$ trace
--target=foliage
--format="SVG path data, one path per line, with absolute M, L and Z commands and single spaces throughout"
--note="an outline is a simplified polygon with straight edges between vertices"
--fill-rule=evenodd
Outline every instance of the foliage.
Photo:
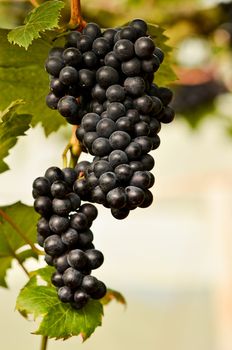
M 8 165 L 2 160 L 9 154 L 9 150 L 17 143 L 18 136 L 25 135 L 25 131 L 30 127 L 29 125 L 31 121 L 31 115 L 23 114 L 17 114 L 17 108 L 24 103 L 20 100 L 16 100 L 9 105 L 3 112 L 0 112 L 0 142 L 1 146 L 0 151 L 0 173 L 5 171 L 9 169 Z
M 54 1 L 48 1 L 43 3 L 39 6 L 30 12 L 25 19 L 25 24 L 10 31 L 8 35 L 8 39 L 10 43 L 19 44 L 17 45 L 22 46 L 27 49 L 34 39 L 39 38 L 41 33 L 47 30 L 50 30 L 54 28 L 58 27 L 58 21 L 60 16 L 60 12 L 64 5 L 63 1 L 52 0 Z
M 39 317 L 42 319 L 38 329 L 35 333 L 51 338 L 62 339 L 67 339 L 72 336 L 82 335 L 80 336 L 85 340 L 93 333 L 96 328 L 102 324 L 103 306 L 107 302 L 101 303 L 100 301 L 94 300 L 89 301 L 85 307 L 80 310 L 76 310 L 69 304 L 65 304 L 59 301 L 55 287 L 51 286 L 50 279 L 51 275 L 54 271 L 54 269 L 50 267 L 46 267 L 32 272 L 30 280 L 21 291 L 17 299 L 16 306 L 17 310 L 25 317 L 27 317 L 31 314 L 35 319 Z M 109 302 L 113 299 L 125 303 L 125 299 L 120 293 L 110 290 L 105 298 Z M 47 285 L 43 285 L 45 281 Z M 40 282 L 42 278 L 43 283 Z
M 1 48 L 0 63 L 0 86 L 1 92 L 0 109 L 4 109 L 8 104 L 17 99 L 21 99 L 25 101 L 25 104 L 20 105 L 18 110 L 20 113 L 24 113 L 32 115 L 32 119 L 31 123 L 33 127 L 40 123 L 41 123 L 47 136 L 52 132 L 58 130 L 60 126 L 65 124 L 64 118 L 63 118 L 55 111 L 49 110 L 45 103 L 45 99 L 48 89 L 48 78 L 44 68 L 44 63 L 48 54 L 48 52 L 52 46 L 51 42 L 54 35 L 53 33 L 48 37 L 35 40 L 32 46 L 26 51 L 24 49 L 17 46 L 10 45 L 7 39 L 8 30 L 1 29 L 0 32 L 0 44 Z
M 22 263 L 28 258 L 32 257 L 37 258 L 36 251 L 32 249 L 36 240 L 36 229 L 35 224 L 39 215 L 34 211 L 33 207 L 28 206 L 19 202 L 8 206 L 1 207 L 0 210 L 0 286 L 7 287 L 7 284 L 5 279 L 7 270 L 11 267 L 12 260 L 15 259 L 20 263 Z M 18 253 L 19 248 L 23 247 L 29 244 L 31 249 L 25 249 Z

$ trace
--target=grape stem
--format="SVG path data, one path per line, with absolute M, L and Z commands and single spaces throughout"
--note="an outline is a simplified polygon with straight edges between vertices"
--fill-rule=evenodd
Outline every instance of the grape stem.
M 33 252 L 38 255 L 44 255 L 44 252 L 36 248 L 34 244 L 26 237 L 24 233 L 17 225 L 7 213 L 5 213 L 1 208 L 0 211 L 0 216 L 6 221 L 10 224 L 10 225 L 17 233 L 25 242 L 26 243 L 30 246 Z
M 40 4 L 36 1 L 38 0 L 28 0 L 32 5 L 34 7 L 38 7 L 39 5 Z
M 69 27 L 71 28 L 75 28 L 77 27 L 79 32 L 81 32 L 86 25 L 86 23 L 83 19 L 81 15 L 81 5 L 80 0 L 71 0 L 71 17 L 69 23 Z
M 76 135 L 76 131 L 78 127 L 77 125 L 74 125 L 72 129 L 72 134 L 69 142 L 65 148 L 62 155 L 63 162 L 63 166 L 64 168 L 67 167 L 68 164 L 67 155 L 69 151 L 70 153 L 69 167 L 73 168 L 75 167 L 78 160 L 82 151 L 82 147 L 80 142 L 77 138 Z
M 46 350 L 47 349 L 48 337 L 46 336 L 42 336 L 41 341 L 41 343 L 40 350 Z

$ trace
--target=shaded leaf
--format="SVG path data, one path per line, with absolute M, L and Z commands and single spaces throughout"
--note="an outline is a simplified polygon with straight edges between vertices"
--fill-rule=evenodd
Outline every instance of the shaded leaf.
M 48 53 L 52 46 L 53 32 L 48 39 L 48 37 L 35 40 L 32 46 L 31 45 L 27 51 L 22 47 L 11 45 L 7 39 L 8 30 L 0 29 L 0 44 L 1 48 L 0 61 L 0 86 L 1 92 L 0 109 L 5 109 L 14 99 L 23 99 L 26 103 L 19 106 L 18 113 L 31 114 L 33 117 L 31 123 L 34 128 L 40 122 L 45 130 L 45 134 L 48 135 L 52 132 L 58 130 L 61 125 L 65 125 L 66 123 L 63 117 L 61 117 L 59 113 L 48 108 L 45 102 L 45 98 L 49 89 L 49 78 L 44 68 L 44 63 L 47 57 Z M 49 43 L 49 38 L 51 39 Z
M 52 338 L 61 339 L 66 339 L 72 336 L 76 336 L 81 335 L 84 340 L 86 340 L 93 333 L 97 326 L 101 325 L 103 313 L 103 305 L 98 301 L 90 300 L 84 308 L 80 310 L 76 310 L 69 304 L 62 303 L 58 298 L 56 288 L 50 285 L 42 286 L 38 277 L 38 276 L 47 281 L 49 277 L 49 284 L 50 282 L 51 275 L 54 270 L 55 269 L 48 267 L 33 272 L 30 280 L 21 291 L 17 299 L 16 306 L 17 310 L 24 316 L 33 315 L 36 319 L 39 315 L 42 319 L 39 327 L 35 334 L 40 334 Z
M 33 244 L 36 240 L 36 223 L 38 218 L 38 214 L 34 211 L 33 207 L 28 206 L 21 203 L 22 202 L 18 202 L 12 205 L 3 207 L 0 208 L 0 286 L 7 287 L 5 279 L 7 270 L 11 267 L 11 261 L 17 258 L 21 262 L 25 261 L 27 258 L 35 256 L 29 248 L 27 251 L 17 254 L 17 250 L 22 247 L 29 243 Z
M 106 305 L 110 303 L 110 302 L 114 300 L 124 305 L 126 305 L 126 300 L 123 295 L 119 292 L 111 289 L 107 289 L 107 294 L 101 299 L 101 303 L 104 305 Z
M 161 48 L 165 55 L 165 56 L 164 60 L 155 76 L 155 83 L 159 85 L 160 86 L 165 86 L 178 79 L 175 73 L 172 68 L 172 64 L 171 53 L 172 49 L 167 44 L 168 37 L 164 34 L 165 30 L 159 26 L 157 25 L 152 24 L 148 24 L 148 31 L 156 46 Z
M 25 135 L 25 131 L 29 129 L 29 125 L 31 121 L 31 115 L 21 114 L 17 114 L 16 111 L 19 106 L 23 104 L 24 101 L 18 100 L 11 103 L 4 111 L 0 112 L 0 145 L 1 143 L 0 152 L 0 173 L 5 171 L 9 169 L 8 165 L 2 160 L 9 154 L 9 150 L 16 144 L 19 136 Z
M 64 5 L 63 1 L 52 0 L 54 1 L 48 1 L 43 3 L 39 6 L 33 9 L 27 16 L 25 20 L 25 25 L 15 28 L 9 32 L 8 37 L 9 42 L 22 46 L 27 49 L 30 44 L 31 44 L 33 40 L 39 38 L 41 33 L 47 30 L 50 30 L 54 28 L 58 27 L 58 21 L 60 16 L 60 12 Z

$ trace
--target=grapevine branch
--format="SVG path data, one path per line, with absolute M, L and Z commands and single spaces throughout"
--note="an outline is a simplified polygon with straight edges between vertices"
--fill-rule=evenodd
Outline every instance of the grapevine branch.
M 46 350 L 48 341 L 48 337 L 46 336 L 42 336 L 41 341 L 41 343 L 40 350 Z
M 38 255 L 44 255 L 44 254 L 41 250 L 37 249 L 33 243 L 26 237 L 24 233 L 11 218 L 10 216 L 1 209 L 0 210 L 0 216 L 11 225 L 11 226 L 17 233 L 25 242 L 26 243 L 30 246 L 33 252 Z
M 78 127 L 77 125 L 74 125 L 72 129 L 72 134 L 70 140 L 64 150 L 62 155 L 63 161 L 63 167 L 67 167 L 68 163 L 67 158 L 67 153 L 70 152 L 70 157 L 69 166 L 73 168 L 76 164 L 79 158 L 82 151 L 82 147 L 79 140 L 77 139 L 76 135 L 76 131 Z
M 38 7 L 39 5 L 37 1 L 38 0 L 28 0 L 32 5 L 34 7 Z
M 78 27 L 78 31 L 82 31 L 82 29 L 86 26 L 86 22 L 83 19 L 81 15 L 81 7 L 80 0 L 71 0 L 71 17 L 69 23 L 70 28 L 74 28 Z

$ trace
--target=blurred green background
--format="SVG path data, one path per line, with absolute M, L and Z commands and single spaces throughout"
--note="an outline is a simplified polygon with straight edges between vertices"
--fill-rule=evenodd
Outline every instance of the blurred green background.
M 88 21 L 96 21 L 103 27 L 117 26 L 138 17 L 165 27 L 170 45 L 174 48 L 172 56 L 173 66 L 179 78 L 172 86 L 175 92 L 174 106 L 177 112 L 176 120 L 170 125 L 164 125 L 160 134 L 162 146 L 153 153 L 156 161 L 154 172 L 156 183 L 153 189 L 154 203 L 149 209 L 135 211 L 123 222 L 116 222 L 105 208 L 99 208 L 100 214 L 94 228 L 96 245 L 104 252 L 105 262 L 98 276 L 110 287 L 120 290 L 129 302 L 126 311 L 122 306 L 113 304 L 106 308 L 103 326 L 82 346 L 78 338 L 63 342 L 50 341 L 48 350 L 63 349 L 140 350 L 232 350 L 232 344 L 232 214 L 232 9 L 232 1 L 195 0 L 190 2 L 181 0 L 82 0 L 84 18 Z M 54 164 L 61 165 L 61 153 L 67 141 L 69 127 L 64 127 L 45 139 L 41 126 L 28 131 L 28 137 L 20 139 L 17 147 L 11 151 L 7 161 L 11 169 L 0 176 L 0 204 L 7 204 L 19 200 L 32 205 L 31 186 L 33 179 L 43 173 L 47 167 Z M 14 310 L 15 297 L 25 280 L 17 266 L 7 274 L 11 291 L 0 289 L 1 316 L 0 321 L 1 347 L 5 350 L 21 349 L 26 350 L 37 349 L 40 338 L 29 333 L 35 329 L 35 325 L 22 319 Z M 21 24 L 26 14 L 32 7 L 28 1 L 17 0 L 13 1 L 0 0 L 0 28 L 12 28 Z M 62 17 L 68 21 L 69 15 L 69 1 Z M 29 262 L 30 268 L 34 267 L 33 262 Z

